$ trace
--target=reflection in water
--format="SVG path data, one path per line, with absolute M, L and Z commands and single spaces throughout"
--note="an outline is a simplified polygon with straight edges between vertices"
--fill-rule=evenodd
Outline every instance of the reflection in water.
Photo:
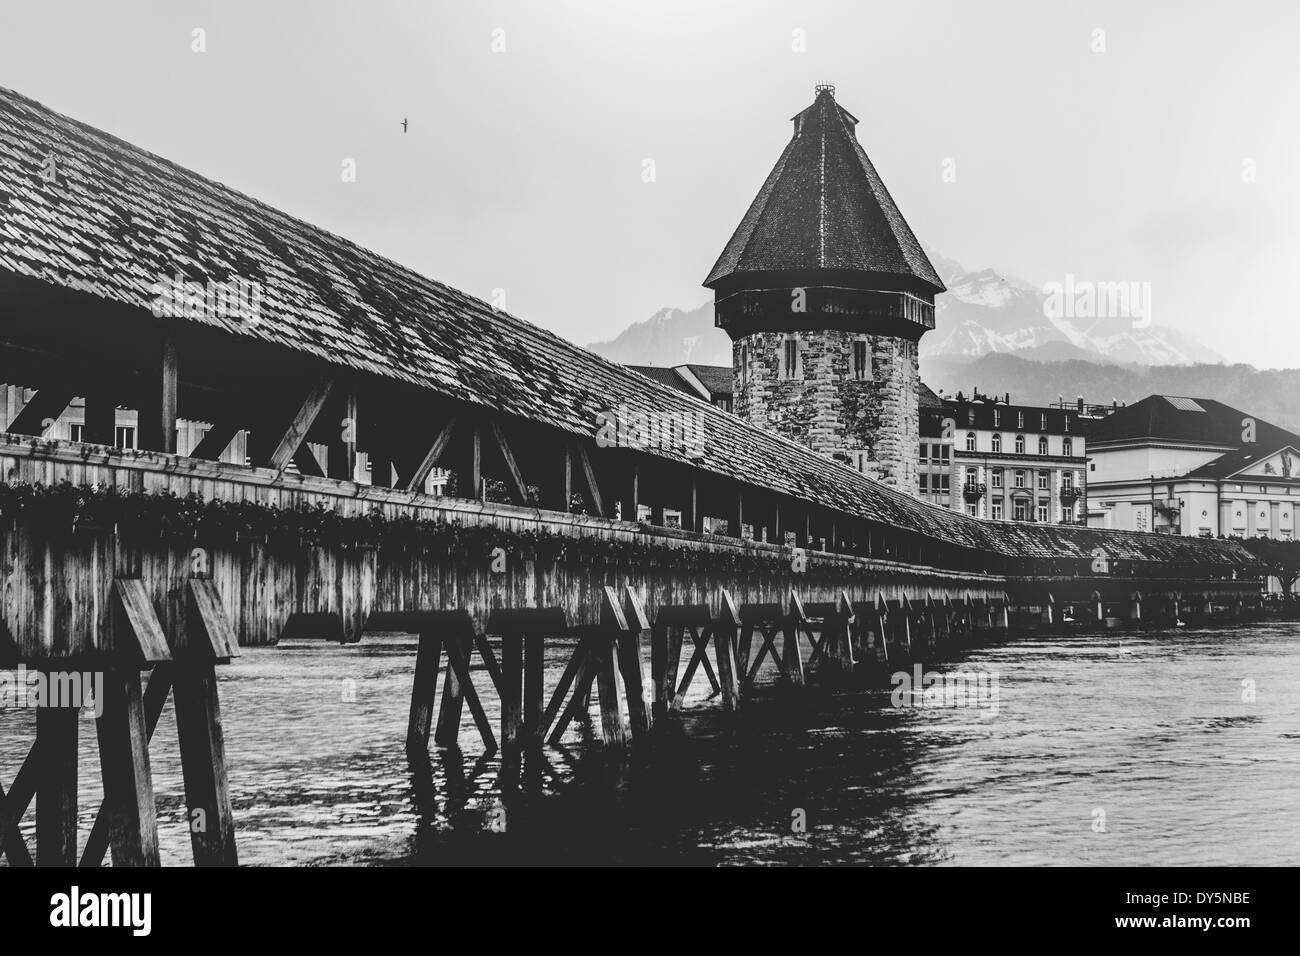
M 416 641 L 406 636 L 374 637 L 355 647 L 307 643 L 255 650 L 218 672 L 241 863 L 256 864 L 499 862 L 874 863 L 1296 864 L 1300 858 L 1294 821 L 1300 811 L 1300 624 L 1141 634 L 1027 638 L 973 649 L 934 669 L 990 672 L 999 675 L 998 714 L 960 708 L 904 710 L 891 707 L 889 689 L 853 692 L 812 688 L 798 695 L 768 681 L 738 719 L 724 719 L 700 671 L 679 726 L 627 759 L 599 748 L 590 720 L 570 727 L 563 745 L 527 755 L 520 793 L 501 800 L 499 755 L 485 755 L 466 713 L 461 753 L 432 750 L 428 761 L 409 762 L 403 750 Z M 191 860 L 174 722 L 169 704 L 151 747 L 164 863 L 187 864 Z M 0 780 L 11 781 L 30 743 L 35 721 L 28 712 L 0 713 Z M 93 721 L 82 722 L 82 842 L 101 796 Z M 474 679 L 494 726 L 500 711 L 485 672 L 475 670 Z M 555 685 L 570 648 L 548 648 L 548 686 Z

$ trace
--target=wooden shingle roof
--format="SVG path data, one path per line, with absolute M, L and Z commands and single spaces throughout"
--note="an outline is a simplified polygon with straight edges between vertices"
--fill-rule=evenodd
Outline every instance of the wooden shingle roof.
M 817 270 L 844 271 L 901 278 L 935 293 L 946 289 L 856 137 L 856 118 L 838 105 L 829 89 L 821 88 L 813 104 L 794 117 L 795 133 L 703 284 L 709 288 L 742 274 Z
M 622 406 L 641 411 L 697 413 L 704 427 L 704 457 L 668 448 L 653 453 L 730 479 L 951 543 L 999 554 L 1084 557 L 1103 540 L 1134 554 L 1177 556 L 1179 563 L 1248 563 L 1234 544 L 1041 525 L 1015 526 L 988 523 L 920 502 L 825 457 L 607 360 L 542 329 L 213 181 L 0 88 L 0 271 L 139 309 L 141 322 L 153 322 L 154 284 L 179 273 L 191 281 L 245 279 L 262 283 L 259 321 L 212 317 L 170 321 L 206 323 L 243 338 L 289 348 L 333 365 L 410 383 L 439 394 L 589 438 L 597 431 L 597 416 Z M 56 159 L 57 182 L 47 182 L 40 174 L 51 154 Z

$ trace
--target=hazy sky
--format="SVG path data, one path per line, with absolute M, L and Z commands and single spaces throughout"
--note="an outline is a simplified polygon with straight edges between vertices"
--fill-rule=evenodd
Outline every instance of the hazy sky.
M 0 4 L 0 83 L 476 295 L 505 290 L 507 310 L 582 343 L 608 337 L 666 305 L 695 306 L 709 298 L 701 283 L 791 134 L 788 118 L 811 102 L 815 82 L 834 82 L 839 102 L 860 118 L 859 137 L 921 241 L 972 268 L 990 266 L 1038 283 L 1079 279 L 1151 282 L 1153 321 L 1187 331 L 1229 358 L 1268 367 L 1300 365 L 1295 265 L 1300 259 L 1300 4 L 1293 2 L 859 2 L 542 2 L 354 2 L 12 2 Z M 357 160 L 357 182 L 341 182 L 343 159 Z M 193 29 L 206 30 L 206 53 L 191 52 Z M 645 159 L 654 160 L 655 182 L 642 181 Z

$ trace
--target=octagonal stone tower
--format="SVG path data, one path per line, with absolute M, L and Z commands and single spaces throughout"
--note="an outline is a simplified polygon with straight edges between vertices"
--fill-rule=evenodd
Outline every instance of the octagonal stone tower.
M 703 285 L 715 293 L 715 321 L 733 340 L 734 411 L 751 423 L 790 438 L 915 495 L 919 428 L 917 347 L 920 337 L 934 326 L 934 298 L 944 286 L 856 138 L 857 119 L 835 102 L 833 86 L 818 86 L 814 103 L 793 118 L 793 136 Z

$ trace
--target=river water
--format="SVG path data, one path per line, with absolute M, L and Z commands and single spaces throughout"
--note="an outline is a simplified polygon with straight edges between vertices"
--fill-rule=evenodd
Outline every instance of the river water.
M 933 672 L 979 675 L 997 691 L 969 706 L 896 706 L 889 690 L 792 692 L 767 672 L 743 714 L 726 719 L 698 675 L 677 731 L 629 757 L 601 750 L 581 723 L 539 761 L 540 788 L 501 803 L 497 757 L 484 758 L 467 710 L 459 760 L 432 751 L 431 776 L 411 769 L 403 749 L 416 642 L 407 636 L 371 637 L 352 647 L 312 642 L 249 650 L 218 673 L 240 860 L 252 865 L 549 862 L 761 864 L 789 863 L 1182 865 L 1300 864 L 1300 623 L 1154 632 L 1018 638 L 954 651 Z M 182 866 L 191 862 L 174 720 L 169 702 L 151 746 L 163 862 Z M 0 778 L 8 787 L 30 743 L 35 723 L 29 711 L 0 712 Z M 82 720 L 82 843 L 101 795 L 93 720 Z M 547 686 L 554 686 L 570 648 L 548 647 Z M 474 678 L 496 727 L 500 715 L 485 672 L 476 669 Z M 34 848 L 31 812 L 23 828 Z

